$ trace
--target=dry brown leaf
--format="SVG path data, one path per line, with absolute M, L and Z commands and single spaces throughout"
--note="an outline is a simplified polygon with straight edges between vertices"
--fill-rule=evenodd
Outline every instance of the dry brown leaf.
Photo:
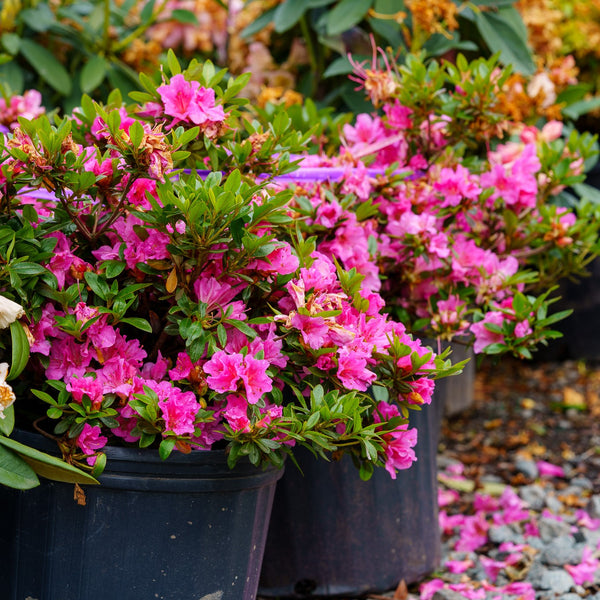
M 80 485 L 76 483 L 74 486 L 74 500 L 76 500 L 77 504 L 83 506 L 87 505 L 86 504 L 86 498 L 85 493 L 83 489 Z
M 591 391 L 587 393 L 586 399 L 589 410 L 592 417 L 596 417 L 600 416 L 600 396 L 596 391 Z
M 395 591 L 393 596 L 394 600 L 407 600 L 408 596 L 408 589 L 405 581 L 401 580 L 398 585 Z
M 558 495 L 558 499 L 567 506 L 572 507 L 583 508 L 588 505 L 589 499 L 587 498 L 582 498 L 581 496 L 574 494 L 570 494 L 566 495 Z
M 535 408 L 536 407 L 536 403 L 533 399 L 529 398 L 523 398 L 520 403 L 522 408 L 529 410 L 531 410 Z
M 503 422 L 503 420 L 499 418 L 495 418 L 497 419 L 489 420 L 484 422 L 484 428 L 488 430 L 490 430 L 498 428 L 502 426 Z
M 167 292 L 171 293 L 174 292 L 177 287 L 178 278 L 177 277 L 177 273 L 175 268 L 173 268 L 169 274 L 167 278 L 165 286 L 167 291 Z
M 576 390 L 570 387 L 565 387 L 563 391 L 563 404 L 565 407 L 578 408 L 586 408 L 586 403 L 584 395 Z

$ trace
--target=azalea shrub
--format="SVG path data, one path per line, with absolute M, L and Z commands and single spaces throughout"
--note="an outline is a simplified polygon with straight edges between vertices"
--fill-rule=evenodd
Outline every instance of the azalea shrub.
M 12 381 L 18 425 L 40 428 L 56 439 L 69 462 L 91 466 L 95 475 L 105 467 L 104 446 L 117 443 L 156 447 L 164 459 L 172 452 L 226 447 L 231 465 L 245 455 L 256 465 L 269 461 L 279 465 L 295 445 L 306 445 L 319 455 L 348 451 L 367 478 L 375 466 L 384 466 L 393 475 L 414 462 L 417 431 L 408 426 L 408 413 L 431 402 L 435 378 L 459 369 L 410 336 L 404 324 L 388 316 L 381 295 L 363 285 L 364 276 L 355 269 L 346 269 L 302 234 L 289 210 L 295 203 L 290 189 L 274 190 L 268 184 L 286 177 L 297 167 L 294 158 L 308 143 L 312 134 L 295 131 L 283 109 L 265 126 L 251 116 L 239 95 L 248 77 L 232 78 L 209 63 L 193 62 L 184 72 L 171 52 L 168 69 L 158 87 L 149 77 L 140 77 L 144 91 L 132 94 L 134 102 L 125 105 L 117 90 L 101 105 L 84 96 L 79 107 L 66 117 L 26 114 L 5 120 L 8 131 L 0 135 L 0 254 L 2 261 L 0 292 L 23 307 L 31 355 L 20 377 Z
M 495 58 L 469 62 L 460 56 L 455 64 L 426 61 L 415 55 L 398 67 L 384 54 L 369 65 L 355 63 L 354 77 L 373 102 L 373 112 L 358 114 L 354 122 L 343 126 L 342 143 L 334 153 L 305 154 L 302 169 L 276 185 L 294 190 L 295 212 L 305 236 L 314 236 L 318 250 L 363 275 L 363 288 L 382 295 L 393 315 L 417 335 L 472 344 L 477 355 L 509 353 L 526 358 L 540 344 L 560 335 L 551 326 L 569 314 L 567 310 L 552 314 L 551 305 L 556 299 L 556 285 L 561 278 L 583 276 L 587 264 L 598 254 L 599 209 L 593 202 L 576 196 L 572 189 L 585 179 L 584 169 L 594 163 L 597 153 L 595 137 L 571 131 L 554 119 L 539 126 L 513 120 L 507 106 L 511 85 L 511 70 L 499 68 Z M 314 178 L 304 176 L 313 168 Z M 315 174 L 326 173 L 319 182 Z

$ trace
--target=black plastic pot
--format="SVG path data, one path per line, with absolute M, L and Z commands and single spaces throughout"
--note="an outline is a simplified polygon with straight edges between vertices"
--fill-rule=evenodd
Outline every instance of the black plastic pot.
M 277 486 L 258 595 L 271 597 L 348 596 L 354 597 L 370 592 L 381 592 L 392 589 L 403 579 L 408 583 L 417 580 L 437 567 L 441 557 L 441 545 L 438 523 L 436 458 L 443 404 L 437 393 L 432 404 L 411 417 L 411 424 L 418 427 L 419 439 L 417 450 L 418 461 L 408 470 L 399 472 L 396 480 L 391 479 L 388 473 L 380 468 L 368 482 L 361 481 L 350 458 L 330 463 L 316 460 L 310 453 L 296 453 L 304 476 L 291 464 Z
M 108 450 L 108 466 L 99 486 L 85 486 L 86 506 L 73 502 L 73 485 L 46 481 L 37 488 L 24 492 L 0 489 L 1 518 L 0 523 L 0 596 L 3 600 L 105 600 L 114 598 L 121 600 L 251 600 L 255 598 L 275 483 L 283 472 L 273 468 L 263 471 L 247 463 L 229 470 L 223 451 L 210 451 L 173 455 L 163 462 L 156 451 L 112 448 Z M 32 445 L 32 438 L 27 434 L 25 441 Z

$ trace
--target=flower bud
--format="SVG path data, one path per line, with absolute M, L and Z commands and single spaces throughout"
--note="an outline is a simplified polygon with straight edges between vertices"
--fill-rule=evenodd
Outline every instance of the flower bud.
M 19 304 L 5 297 L 0 295 L 0 329 L 5 329 L 13 322 L 22 317 L 25 313 L 23 307 Z

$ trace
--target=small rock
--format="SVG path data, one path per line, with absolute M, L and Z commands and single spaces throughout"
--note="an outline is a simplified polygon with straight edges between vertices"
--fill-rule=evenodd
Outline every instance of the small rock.
M 515 468 L 520 472 L 527 477 L 531 479 L 536 479 L 539 475 L 539 471 L 535 462 L 531 460 L 521 458 L 517 458 L 514 463 Z
M 600 495 L 596 494 L 591 497 L 587 509 L 588 512 L 592 518 L 600 518 Z
M 580 545 L 576 546 L 572 537 L 567 535 L 560 535 L 546 545 L 542 552 L 541 558 L 542 562 L 548 565 L 562 567 L 567 564 L 576 564 L 580 562 L 584 548 Z
M 507 542 L 511 542 L 516 544 L 520 544 L 524 542 L 524 536 L 507 525 L 501 525 L 499 526 L 491 526 L 488 532 L 488 537 L 490 541 L 496 544 L 501 544 Z
M 552 495 L 547 495 L 545 502 L 549 510 L 556 514 L 560 513 L 564 506 L 562 502 Z
M 581 600 L 581 596 L 578 594 L 569 592 L 560 596 L 559 600 Z
M 464 600 L 464 595 L 452 590 L 446 589 L 436 591 L 431 600 Z
M 537 484 L 533 484 L 531 485 L 524 486 L 519 490 L 519 494 L 523 501 L 527 503 L 528 507 L 536 511 L 541 511 L 545 505 L 546 493 L 543 487 Z
M 557 570 L 545 569 L 542 575 L 539 586 L 543 590 L 551 590 L 556 594 L 563 594 L 569 591 L 573 587 L 574 583 L 572 578 L 565 570 Z
M 558 521 L 551 518 L 543 517 L 538 521 L 538 526 L 540 537 L 545 543 L 549 543 L 556 538 L 560 536 L 568 536 L 570 532 L 570 525 L 563 521 Z
M 593 484 L 591 480 L 586 477 L 580 476 L 572 478 L 570 485 L 581 488 L 587 490 L 593 490 Z

